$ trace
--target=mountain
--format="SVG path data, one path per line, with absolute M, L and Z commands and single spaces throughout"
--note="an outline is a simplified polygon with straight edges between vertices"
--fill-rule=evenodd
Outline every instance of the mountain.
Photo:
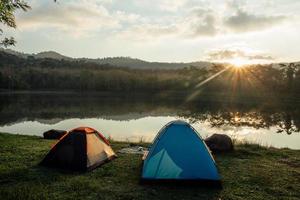
M 2 52 L 6 52 L 5 53 L 17 56 L 22 58 L 26 58 L 31 54 L 28 54 L 16 51 L 9 49 L 0 48 L 1 53 Z
M 112 66 L 121 67 L 126 67 L 136 69 L 178 69 L 192 66 L 198 68 L 208 68 L 213 67 L 214 63 L 204 61 L 192 62 L 154 62 L 150 62 L 139 59 L 128 57 L 110 57 L 93 59 L 89 58 L 72 58 L 58 53 L 54 51 L 47 51 L 34 54 L 30 54 L 16 51 L 10 49 L 6 49 L 0 48 L 0 51 L 23 58 L 33 57 L 37 59 L 43 59 L 48 58 L 57 60 L 76 61 L 94 63 L 102 65 L 106 65 L 107 64 Z M 280 63 L 272 63 L 273 68 L 280 68 Z M 295 64 L 300 64 L 300 62 L 295 62 Z M 289 64 L 287 63 L 281 63 L 283 64 Z
M 60 60 L 64 59 L 65 60 L 72 60 L 73 58 L 62 55 L 54 51 L 44 51 L 46 52 L 42 52 L 35 54 L 31 55 L 34 56 L 36 58 L 50 58 Z
M 178 69 L 192 66 L 194 67 L 205 68 L 213 66 L 213 63 L 201 61 L 197 62 L 191 62 L 185 63 L 181 62 L 181 63 L 177 62 L 173 63 L 165 62 L 150 62 L 139 59 L 127 57 L 112 57 L 92 59 L 90 58 L 73 58 L 62 55 L 54 51 L 48 51 L 42 52 L 35 54 L 29 54 L 15 51 L 10 49 L 6 49 L 0 48 L 0 51 L 17 56 L 23 58 L 33 57 L 36 59 L 40 59 L 49 58 L 57 60 L 80 61 L 95 63 L 103 65 L 106 64 L 113 66 L 120 67 L 127 67 L 137 69 Z
M 128 67 L 138 69 L 176 69 L 193 66 L 196 67 L 207 68 L 205 67 L 210 67 L 214 64 L 207 62 L 199 62 L 179 63 L 158 62 L 150 62 L 138 59 L 131 58 L 129 57 L 109 57 L 111 58 L 93 59 L 88 59 L 88 61 L 93 62 L 95 62 L 99 64 L 109 64 L 114 66 L 123 67 Z
M 68 60 L 72 60 L 73 58 L 62 55 L 54 51 L 46 51 L 35 54 L 32 54 L 20 52 L 9 49 L 0 48 L 0 51 L 10 54 L 15 55 L 19 57 L 26 58 L 29 56 L 33 56 L 33 57 L 38 59 L 41 58 L 48 58 L 60 60 L 63 59 Z

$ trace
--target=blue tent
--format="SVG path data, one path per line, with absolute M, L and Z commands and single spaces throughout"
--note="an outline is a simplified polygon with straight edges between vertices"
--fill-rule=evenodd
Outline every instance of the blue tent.
M 174 121 L 169 123 L 164 127 L 160 131 L 156 137 L 144 161 L 142 173 L 142 181 L 155 181 L 159 180 L 164 181 L 180 180 L 187 181 L 205 181 L 218 182 L 221 180 L 214 160 L 201 136 L 187 123 L 183 121 Z

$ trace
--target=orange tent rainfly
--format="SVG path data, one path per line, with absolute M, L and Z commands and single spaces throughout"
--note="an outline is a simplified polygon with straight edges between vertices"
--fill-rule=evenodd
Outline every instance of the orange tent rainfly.
M 46 156 L 41 163 L 41 165 L 50 167 L 61 168 L 79 171 L 84 171 L 91 170 L 115 158 L 116 156 L 109 143 L 107 139 L 101 134 L 95 130 L 91 128 L 85 127 L 80 127 L 70 131 L 66 134 L 54 145 L 50 151 Z

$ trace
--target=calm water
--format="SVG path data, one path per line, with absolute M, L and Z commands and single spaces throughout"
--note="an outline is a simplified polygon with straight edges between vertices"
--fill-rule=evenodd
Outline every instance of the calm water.
M 89 126 L 95 128 L 108 137 L 109 136 L 116 140 L 131 141 L 151 141 L 162 127 L 167 123 L 173 120 L 180 119 L 190 122 L 197 131 L 204 137 L 206 137 L 214 133 L 222 133 L 227 134 L 236 139 L 260 144 L 268 146 L 281 147 L 288 147 L 294 149 L 300 149 L 300 132 L 299 134 L 300 121 L 299 108 L 295 106 L 291 107 L 290 106 L 259 103 L 233 104 L 229 102 L 215 101 L 209 100 L 193 102 L 186 102 L 184 97 L 180 96 L 164 97 L 163 95 L 159 96 L 153 96 L 149 94 L 137 95 L 86 94 L 42 93 L 0 93 L 0 132 L 41 136 L 43 132 L 52 129 L 60 129 L 69 130 L 81 126 Z

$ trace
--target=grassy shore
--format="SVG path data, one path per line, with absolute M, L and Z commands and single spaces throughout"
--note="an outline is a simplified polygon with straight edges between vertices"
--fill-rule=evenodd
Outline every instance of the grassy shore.
M 119 154 L 117 159 L 98 168 L 91 172 L 85 173 L 73 173 L 40 167 L 37 165 L 49 150 L 51 145 L 55 141 L 45 140 L 39 137 L 15 135 L 0 133 L 0 199 L 96 199 L 213 199 L 252 199 L 300 199 L 300 151 L 286 149 L 264 148 L 257 145 L 237 145 L 235 151 L 230 153 L 214 155 L 223 180 L 223 189 L 204 188 L 197 186 L 180 186 L 156 185 L 148 186 L 139 184 L 140 171 L 141 167 L 141 155 Z M 113 142 L 112 146 L 115 151 L 128 146 L 129 143 Z

